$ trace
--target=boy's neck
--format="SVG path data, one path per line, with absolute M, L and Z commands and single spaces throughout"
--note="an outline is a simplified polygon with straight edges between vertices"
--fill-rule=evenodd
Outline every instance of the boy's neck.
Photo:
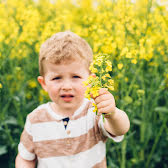
M 51 106 L 52 109 L 56 114 L 60 115 L 64 117 L 72 117 L 73 116 L 75 112 L 80 106 L 76 109 L 71 110 L 69 109 L 65 110 L 64 108 L 64 110 L 58 109 L 55 103 L 53 102 L 52 101 Z

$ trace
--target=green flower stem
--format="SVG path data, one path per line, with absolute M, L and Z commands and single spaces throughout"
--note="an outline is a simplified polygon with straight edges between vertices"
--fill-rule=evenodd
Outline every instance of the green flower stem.
M 155 139 L 154 144 L 152 147 L 152 149 L 147 160 L 146 165 L 145 167 L 149 167 L 149 164 L 151 160 L 153 154 L 156 148 L 157 142 L 158 144 L 159 139 L 161 136 L 164 129 L 164 128 L 168 128 L 166 126 L 167 118 L 165 117 L 163 121 L 163 123 L 160 129 L 158 134 L 157 135 Z
M 121 161 L 122 159 L 121 164 L 121 168 L 125 168 L 126 162 L 126 150 L 127 144 L 127 140 L 126 139 L 122 142 L 121 153 Z
M 99 78 L 100 80 L 100 86 L 102 89 L 102 63 L 101 65 L 101 69 Z
M 122 142 L 121 151 L 122 151 L 121 154 L 121 168 L 125 168 L 126 166 L 126 154 L 127 140 L 126 139 Z M 124 17 L 124 22 L 125 34 L 125 38 L 124 41 L 126 47 L 127 44 L 127 33 L 126 22 L 125 18 L 126 14 L 126 0 L 124 2 L 124 14 L 125 12 Z
M 144 62 L 141 62 L 139 68 L 138 66 L 138 70 L 134 73 L 136 74 L 134 75 L 130 85 L 127 92 L 126 91 L 126 96 L 128 96 L 132 90 L 133 87 L 135 82 L 136 82 L 137 75 L 139 74 L 142 69 L 143 63 Z
M 124 139 L 121 146 L 121 162 L 120 167 L 122 168 L 126 168 L 126 153 L 127 149 L 126 151 L 127 147 L 127 140 L 125 137 Z M 122 104 L 121 107 L 121 109 L 124 109 L 125 107 L 126 106 Z
M 7 124 L 4 124 L 5 132 L 9 139 L 9 144 L 14 144 L 14 141 L 10 132 L 10 129 L 9 129 Z
M 144 108 L 145 106 L 145 97 L 144 95 L 142 102 L 142 111 L 141 116 L 142 122 L 140 126 L 140 141 L 143 145 L 145 141 L 145 137 L 146 125 L 146 113 Z M 140 159 L 143 160 L 144 160 L 144 148 L 141 148 L 140 153 Z
M 102 89 L 102 63 L 101 65 L 101 69 L 99 78 L 100 82 L 100 86 Z M 104 113 L 102 114 L 103 118 L 103 123 L 105 121 L 104 117 L 105 119 L 105 114 Z M 96 114 L 97 116 L 97 113 Z

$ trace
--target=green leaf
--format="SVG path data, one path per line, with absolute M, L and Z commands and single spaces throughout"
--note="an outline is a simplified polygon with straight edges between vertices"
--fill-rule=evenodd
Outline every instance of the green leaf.
M 9 117 L 6 121 L 5 119 L 5 123 L 8 124 L 14 125 L 18 125 L 18 124 L 17 120 L 13 117 Z
M 141 120 L 137 119 L 133 119 L 132 122 L 133 124 L 137 125 L 141 125 Z
M 5 146 L 1 146 L 0 149 L 0 155 L 6 154 L 7 152 L 7 147 Z
M 156 107 L 154 110 L 154 111 L 159 112 L 168 113 L 168 108 L 164 107 Z

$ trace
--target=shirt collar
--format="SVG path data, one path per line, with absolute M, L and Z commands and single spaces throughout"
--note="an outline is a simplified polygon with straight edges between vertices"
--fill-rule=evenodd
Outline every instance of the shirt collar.
M 62 116 L 58 114 L 55 114 L 57 113 L 53 111 L 51 107 L 51 103 L 50 105 L 51 102 L 48 102 L 47 105 L 47 110 L 49 114 L 57 120 L 61 120 L 67 117 L 63 116 Z M 75 111 L 72 117 L 69 117 L 72 119 L 76 116 L 80 114 L 83 110 L 87 104 L 87 103 L 89 100 L 85 98 L 84 99 L 81 106 Z

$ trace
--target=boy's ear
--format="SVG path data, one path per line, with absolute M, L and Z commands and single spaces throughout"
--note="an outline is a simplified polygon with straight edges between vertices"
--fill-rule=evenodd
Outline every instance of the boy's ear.
M 41 85 L 43 89 L 47 92 L 47 89 L 44 77 L 42 76 L 38 76 L 37 79 L 38 81 Z

